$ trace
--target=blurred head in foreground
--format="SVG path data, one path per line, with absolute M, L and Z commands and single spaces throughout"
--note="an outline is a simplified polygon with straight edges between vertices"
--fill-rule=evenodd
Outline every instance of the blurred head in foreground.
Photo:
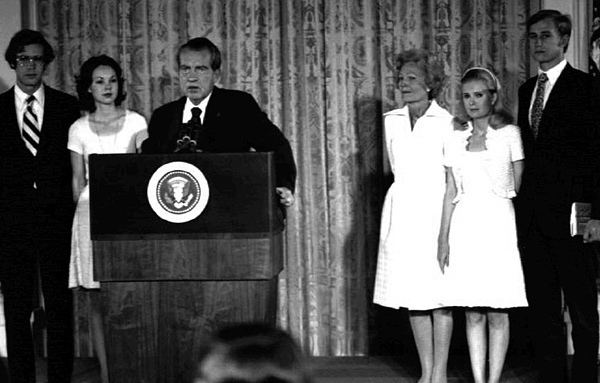
M 306 369 L 301 351 L 291 336 L 284 331 L 265 324 L 249 323 L 251 324 L 241 324 L 221 329 L 212 337 L 212 341 L 201 359 L 196 372 L 194 383 L 311 383 L 309 375 Z

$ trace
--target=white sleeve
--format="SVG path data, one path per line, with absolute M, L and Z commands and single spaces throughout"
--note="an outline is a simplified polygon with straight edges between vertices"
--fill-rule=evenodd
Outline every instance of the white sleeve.
M 392 122 L 393 118 L 397 118 L 393 114 L 388 116 L 384 116 L 384 138 L 389 165 L 392 172 L 395 172 L 394 166 L 395 162 L 394 159 L 394 155 L 392 147 L 392 142 L 394 133 L 391 128 L 395 125 Z
M 445 135 L 443 145 L 443 165 L 447 167 L 452 167 L 454 163 L 455 157 L 454 159 L 456 153 L 455 146 L 456 137 L 453 124 L 451 121 L 449 125 L 448 133 Z
M 508 141 L 510 153 L 510 157 L 512 162 L 518 161 L 524 159 L 524 153 L 520 131 L 519 127 L 514 125 L 510 125 L 505 128 L 510 129 L 507 133 L 508 133 Z
M 84 141 L 82 135 L 82 127 L 85 125 L 81 122 L 83 118 L 80 118 L 73 123 L 69 129 L 68 136 L 68 141 L 67 148 L 72 151 L 80 154 L 84 154 Z
M 131 120 L 131 125 L 130 127 L 133 140 L 135 144 L 135 148 L 137 149 L 141 148 L 142 142 L 148 137 L 147 128 L 147 123 L 145 118 L 141 115 L 135 112 L 131 111 L 129 112 L 132 113 Z

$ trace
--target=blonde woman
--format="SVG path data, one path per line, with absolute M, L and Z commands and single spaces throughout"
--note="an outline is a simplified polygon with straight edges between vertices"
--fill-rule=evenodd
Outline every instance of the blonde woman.
M 486 68 L 475 67 L 466 71 L 461 79 L 463 105 L 467 116 L 464 120 L 454 119 L 455 128 L 446 150 L 447 182 L 438 254 L 439 264 L 447 279 L 445 301 L 448 305 L 465 307 L 468 345 L 475 383 L 499 383 L 509 340 L 509 323 L 508 308 L 527 306 L 523 276 L 517 242 L 515 215 L 512 200 L 520 187 L 524 157 L 519 128 L 510 123 L 510 117 L 502 108 L 499 98 L 500 85 L 495 75 Z M 489 378 L 485 379 L 486 363 L 489 348 Z
M 444 277 L 437 266 L 437 240 L 440 228 L 442 205 L 445 188 L 445 172 L 443 162 L 444 143 L 451 132 L 452 116 L 434 100 L 443 83 L 444 77 L 443 66 L 430 60 L 427 52 L 420 50 L 410 50 L 398 55 L 398 86 L 405 106 L 391 111 L 384 115 L 385 140 L 394 180 L 386 195 L 382 214 L 378 260 L 373 303 L 396 309 L 407 308 L 421 366 L 421 376 L 419 383 L 441 383 L 447 381 L 446 373 L 449 344 L 452 331 L 452 312 L 446 308 L 442 298 Z

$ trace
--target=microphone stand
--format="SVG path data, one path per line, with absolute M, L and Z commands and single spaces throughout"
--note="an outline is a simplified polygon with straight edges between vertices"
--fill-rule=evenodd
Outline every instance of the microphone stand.
M 197 147 L 202 129 L 202 125 L 198 117 L 197 121 L 193 121 L 193 119 L 186 123 L 182 123 L 180 129 L 179 133 L 179 137 L 177 141 L 177 147 L 173 153 L 191 153 L 202 152 L 202 150 Z

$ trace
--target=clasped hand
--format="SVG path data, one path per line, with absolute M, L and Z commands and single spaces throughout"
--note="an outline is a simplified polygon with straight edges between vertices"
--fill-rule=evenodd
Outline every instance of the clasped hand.
M 175 152 L 184 153 L 194 153 L 198 151 L 196 147 L 197 143 L 195 140 L 190 139 L 190 137 L 186 135 L 181 138 L 177 140 L 177 148 Z

